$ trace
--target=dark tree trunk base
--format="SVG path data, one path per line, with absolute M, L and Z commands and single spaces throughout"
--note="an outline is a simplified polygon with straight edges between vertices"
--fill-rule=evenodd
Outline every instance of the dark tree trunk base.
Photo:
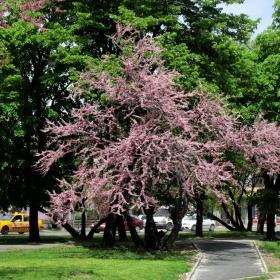
M 103 247 L 107 247 L 110 248 L 115 246 L 116 227 L 117 225 L 117 215 L 112 213 L 110 213 L 107 217 L 106 227 L 105 227 L 102 244 Z
M 29 241 L 35 242 L 40 241 L 40 237 L 38 225 L 38 207 L 37 207 L 34 205 L 30 205 L 29 212 L 30 219 L 29 224 Z

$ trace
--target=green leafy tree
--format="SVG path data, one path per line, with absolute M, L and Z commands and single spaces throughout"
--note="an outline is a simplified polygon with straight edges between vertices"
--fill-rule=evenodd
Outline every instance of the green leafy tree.
M 7 53 L 8 60 L 3 65 L 0 71 L 0 90 L 1 140 L 2 147 L 1 152 L 1 194 L 7 199 L 0 204 L 4 208 L 11 204 L 21 207 L 30 207 L 30 240 L 39 240 L 39 235 L 37 223 L 39 206 L 46 205 L 49 199 L 46 193 L 46 189 L 53 189 L 56 183 L 52 175 L 44 178 L 35 171 L 33 167 L 36 160 L 36 153 L 44 151 L 47 140 L 42 130 L 45 126 L 46 118 L 55 119 L 59 116 L 67 119 L 68 112 L 74 107 L 79 105 L 75 99 L 65 100 L 71 90 L 71 83 L 75 80 L 76 72 L 85 67 L 88 59 L 75 44 L 71 30 L 65 29 L 59 22 L 59 14 L 50 8 L 45 19 L 40 22 L 47 29 L 43 32 L 31 22 L 12 16 L 4 18 L 9 28 L 2 27 L 0 34 L 0 44 Z M 68 164 L 68 168 L 73 169 L 71 160 Z M 59 172 L 59 165 L 54 169 L 54 173 Z M 66 172 L 67 168 L 62 171 Z
M 262 113 L 265 119 L 275 122 L 279 125 L 279 112 L 280 108 L 279 95 L 279 91 L 280 81 L 278 73 L 280 69 L 280 59 L 279 52 L 280 34 L 278 29 L 279 25 L 280 12 L 280 0 L 275 0 L 274 7 L 273 22 L 271 26 L 266 29 L 263 33 L 259 34 L 251 45 L 253 62 L 255 62 L 256 74 L 253 79 L 256 86 L 255 91 L 250 95 L 248 94 L 244 100 L 247 108 L 248 113 L 252 115 L 251 120 L 255 118 L 258 113 Z M 274 216 L 277 211 L 278 198 L 280 189 L 279 186 L 279 173 L 274 172 L 273 175 L 266 170 L 262 168 L 259 175 L 263 176 L 266 190 L 258 191 L 254 196 L 253 202 L 260 206 L 263 201 L 270 201 L 265 208 L 261 205 L 262 213 L 268 215 L 267 239 L 275 239 L 274 224 Z M 271 194 L 275 194 L 272 200 Z

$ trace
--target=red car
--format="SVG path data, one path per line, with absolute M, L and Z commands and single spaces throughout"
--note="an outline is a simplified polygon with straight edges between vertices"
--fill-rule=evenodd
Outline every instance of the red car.
M 137 217 L 132 215 L 133 216 L 129 216 L 133 219 L 133 224 L 137 233 L 139 233 L 144 227 L 143 221 L 141 220 Z M 101 224 L 96 231 L 97 232 L 104 231 L 104 230 L 106 226 L 106 222 L 102 224 Z M 125 229 L 127 231 L 129 231 L 128 224 L 124 217 L 123 216 Z M 99 222 L 94 222 L 90 227 L 91 229 Z M 117 229 L 118 231 L 118 228 Z

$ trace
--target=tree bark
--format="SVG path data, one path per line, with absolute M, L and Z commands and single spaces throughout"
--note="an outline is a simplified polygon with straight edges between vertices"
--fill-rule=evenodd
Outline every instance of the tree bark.
M 139 236 L 135 229 L 135 228 L 133 224 L 133 219 L 126 213 L 128 212 L 124 212 L 124 215 L 126 220 L 128 224 L 132 239 L 134 243 L 137 248 L 141 248 L 141 249 L 145 248 L 145 245 L 143 241 Z
M 32 203 L 30 204 L 29 213 L 30 218 L 29 223 L 29 241 L 34 241 L 32 242 L 40 241 L 40 238 L 38 224 L 38 207 L 34 204 Z
M 252 231 L 253 221 L 253 211 L 252 206 L 249 205 L 247 206 L 248 218 L 247 231 Z
M 258 220 L 257 229 L 257 233 L 259 233 L 263 234 L 264 232 L 264 224 L 266 215 L 262 213 L 260 213 Z
M 80 234 L 81 238 L 86 238 L 86 213 L 84 210 L 82 213 L 81 227 L 81 231 Z
M 195 236 L 198 237 L 203 237 L 203 224 L 202 226 L 203 220 L 203 203 L 204 193 L 200 194 L 199 193 L 197 197 L 195 197 L 196 205 L 197 206 L 196 209 L 197 220 L 196 223 L 196 232 Z
M 231 222 L 231 223 L 233 226 L 234 227 L 228 226 L 225 222 L 221 222 L 221 221 L 219 218 L 219 222 L 228 228 L 228 229 L 236 231 L 244 231 L 246 230 L 244 226 L 242 220 L 241 222 L 241 226 L 240 223 L 240 219 L 238 223 L 234 218 L 228 211 L 225 203 L 222 203 L 222 206 L 225 212 L 227 217 Z M 215 220 L 217 220 L 218 221 L 216 216 Z
M 117 219 L 117 223 L 119 238 L 120 241 L 125 241 L 127 240 L 127 236 L 124 224 L 123 216 L 119 216 L 118 214 Z
M 272 240 L 270 241 L 276 240 L 275 229 L 275 215 L 273 214 L 267 214 L 267 234 L 266 239 L 268 240 Z
M 81 236 L 70 224 L 66 223 L 62 225 L 64 229 L 65 229 L 70 233 L 72 237 L 76 238 L 80 238 Z
M 264 181 L 266 190 L 267 189 L 271 189 L 274 194 L 272 198 L 270 199 L 271 207 L 271 208 L 267 214 L 267 232 L 266 239 L 269 240 L 274 240 L 276 239 L 275 230 L 275 215 L 277 212 L 277 206 L 279 203 L 278 199 L 280 188 L 280 177 L 279 173 L 276 179 L 270 176 L 267 172 L 263 172 Z
M 154 208 L 151 208 L 147 209 L 143 209 L 146 216 L 145 233 L 145 244 L 147 249 L 161 249 L 161 243 L 160 239 L 161 237 L 158 232 L 154 220 L 153 221 Z
M 219 222 L 220 223 L 224 226 L 231 231 L 237 231 L 237 229 L 231 226 L 222 220 L 212 214 L 213 213 L 208 212 L 207 215 L 208 217 L 214 220 Z
M 117 221 L 117 215 L 112 213 L 110 213 L 107 217 L 106 227 L 105 227 L 102 244 L 103 247 L 114 247 L 115 245 L 115 240 Z
M 180 211 L 177 213 L 172 213 L 171 216 L 172 221 L 174 226 L 170 234 L 164 244 L 164 247 L 167 247 L 173 244 L 177 238 L 182 225 L 182 220 L 185 214 L 188 207 L 188 200 L 184 200 L 181 207 Z
M 228 192 L 233 204 L 235 216 L 235 221 L 233 218 L 230 220 L 235 222 L 233 223 L 237 230 L 243 231 L 246 230 L 244 226 L 238 206 L 238 205 L 235 201 L 234 195 L 231 190 L 232 189 L 228 188 Z
M 100 219 L 98 223 L 91 229 L 87 236 L 88 238 L 92 238 L 95 232 L 101 224 L 107 221 L 107 217 Z
M 66 223 L 61 225 L 63 226 L 62 227 L 66 229 L 72 236 L 72 237 L 76 238 L 80 238 L 80 235 L 70 224 Z M 38 211 L 42 212 L 43 213 L 48 214 L 48 210 L 47 212 L 44 208 L 41 207 L 38 207 Z M 55 222 L 57 221 L 54 216 L 54 220 Z

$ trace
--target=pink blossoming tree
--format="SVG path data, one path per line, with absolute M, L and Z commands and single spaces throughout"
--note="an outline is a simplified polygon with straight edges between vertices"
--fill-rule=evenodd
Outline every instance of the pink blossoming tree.
M 8 18 L 18 16 L 22 19 L 26 21 L 31 22 L 35 25 L 41 30 L 45 30 L 44 29 L 41 24 L 41 22 L 45 17 L 42 11 L 47 7 L 53 8 L 57 12 L 64 12 L 58 8 L 55 4 L 57 2 L 62 2 L 65 0 L 10 0 L 0 1 L 0 26 L 5 27 L 9 27 L 9 22 Z
M 273 123 L 271 123 L 264 119 L 263 116 L 259 116 L 258 121 L 253 125 L 244 127 L 242 134 L 242 138 L 245 155 L 245 163 L 244 167 L 250 170 L 254 170 L 264 178 L 265 189 L 258 190 L 253 196 L 252 202 L 258 206 L 261 212 L 267 215 L 267 224 L 266 239 L 271 240 L 276 240 L 275 231 L 275 215 L 280 206 L 280 175 L 280 127 Z
M 124 214 L 131 209 L 137 210 L 142 209 L 147 216 L 145 243 L 141 241 L 131 227 L 131 232 L 136 246 L 161 247 L 161 236 L 157 231 L 152 218 L 153 210 L 167 201 L 178 206 L 177 213 L 173 218 L 174 228 L 165 244 L 173 243 L 181 226 L 181 220 L 187 208 L 188 199 L 201 191 L 214 192 L 221 201 L 225 201 L 223 186 L 228 183 L 237 184 L 233 177 L 234 167 L 229 161 L 222 160 L 224 152 L 228 149 L 244 149 L 244 135 L 237 129 L 240 125 L 225 104 L 219 97 L 200 91 L 189 93 L 183 92 L 176 81 L 177 73 L 164 67 L 160 57 L 161 49 L 157 46 L 156 41 L 147 36 L 141 37 L 139 32 L 117 24 L 117 34 L 112 37 L 112 41 L 121 54 L 117 57 L 108 55 L 101 60 L 99 66 L 81 74 L 80 81 L 76 84 L 72 98 L 80 97 L 84 103 L 83 107 L 72 112 L 72 122 L 49 123 L 45 131 L 50 136 L 49 149 L 41 154 L 37 166 L 45 174 L 55 162 L 72 152 L 77 160 L 77 169 L 70 180 L 60 179 L 61 193 L 50 193 L 52 205 L 52 213 L 62 221 L 67 217 L 67 213 L 73 212 L 76 204 L 83 205 L 85 201 L 103 215 L 108 215 L 103 244 L 105 246 L 114 246 L 116 221 L 113 216 Z

